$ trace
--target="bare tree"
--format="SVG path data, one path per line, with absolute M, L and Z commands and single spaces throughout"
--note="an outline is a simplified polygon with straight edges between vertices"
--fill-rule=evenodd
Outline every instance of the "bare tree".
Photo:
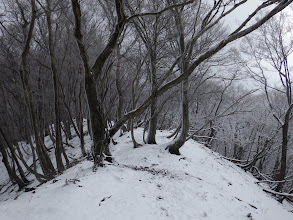
M 143 42 L 148 54 L 148 67 L 149 77 L 151 85 L 151 93 L 156 93 L 155 89 L 159 78 L 161 74 L 158 67 L 159 63 L 167 55 L 164 55 L 168 41 L 167 37 L 168 33 L 167 28 L 170 24 L 169 17 L 171 16 L 160 14 L 154 16 L 148 17 L 138 17 L 132 21 L 138 34 Z M 148 121 L 148 132 L 147 136 L 146 143 L 151 144 L 156 144 L 156 139 L 155 139 L 157 127 L 158 117 L 158 97 L 155 97 L 152 102 L 150 106 L 150 117 Z M 143 9 L 146 10 L 158 11 L 166 6 L 162 5 L 162 2 L 157 2 L 153 0 L 144 3 Z M 135 13 L 128 3 L 128 7 L 133 14 Z
M 28 110 L 32 124 L 33 129 L 35 136 L 36 145 L 36 149 L 40 162 L 43 171 L 46 176 L 51 177 L 55 174 L 55 170 L 50 158 L 49 157 L 45 146 L 41 139 L 40 130 L 39 130 L 37 118 L 35 110 L 35 106 L 30 85 L 28 76 L 28 72 L 27 57 L 29 53 L 31 41 L 35 24 L 36 14 L 36 8 L 35 1 L 31 0 L 30 4 L 31 6 L 31 18 L 30 22 L 27 21 L 23 12 L 23 8 L 22 4 L 17 1 L 17 4 L 22 15 L 23 23 L 24 21 L 25 26 L 23 26 L 23 30 L 25 41 L 25 43 L 22 51 L 21 58 L 20 70 L 22 82 L 25 94 L 24 94 L 28 109 Z M 26 32 L 28 24 L 29 25 L 28 32 Z
M 246 50 L 245 52 L 254 58 L 254 67 L 249 66 L 248 68 L 253 78 L 263 85 L 269 107 L 281 130 L 282 136 L 280 162 L 280 167 L 275 167 L 278 169 L 276 177 L 276 181 L 280 181 L 276 187 L 277 192 L 281 190 L 284 183 L 283 180 L 285 179 L 287 171 L 287 155 L 289 136 L 289 128 L 292 115 L 293 106 L 292 87 L 292 79 L 288 62 L 288 57 L 293 51 L 293 43 L 291 34 L 289 30 L 291 29 L 286 21 L 289 16 L 284 13 L 280 13 L 279 15 L 273 18 L 260 28 L 257 33 L 246 39 Z M 280 80 L 280 87 L 272 86 L 269 83 L 266 75 L 266 71 L 270 71 L 269 66 L 271 67 L 273 71 L 277 73 Z M 286 100 L 282 107 L 278 104 L 276 105 L 273 94 L 277 93 Z
M 50 67 L 52 74 L 53 78 L 54 92 L 54 101 L 55 107 L 54 105 L 55 115 L 55 123 L 54 128 L 56 136 L 55 141 L 56 145 L 55 150 L 55 154 L 57 166 L 57 169 L 58 173 L 62 173 L 65 169 L 62 161 L 62 150 L 63 146 L 62 137 L 61 127 L 60 106 L 59 96 L 60 92 L 59 79 L 59 75 L 56 64 L 55 48 L 54 45 L 53 32 L 52 15 L 52 11 L 57 7 L 58 3 L 54 2 L 53 6 L 51 1 L 47 0 L 46 2 L 46 6 L 44 6 L 39 0 L 38 2 L 45 12 L 48 30 L 48 43 L 50 62 Z
M 107 127 L 104 121 L 102 105 L 99 102 L 96 93 L 95 80 L 102 71 L 106 61 L 109 57 L 117 43 L 119 37 L 126 23 L 137 17 L 157 15 L 176 7 L 180 7 L 195 2 L 191 1 L 169 6 L 159 12 L 139 13 L 127 17 L 124 10 L 123 2 L 118 0 L 115 1 L 116 14 L 118 19 L 113 32 L 110 36 L 109 40 L 104 49 L 96 59 L 93 66 L 90 67 L 87 54 L 83 40 L 83 36 L 81 30 L 82 25 L 81 20 L 81 13 L 79 1 L 72 0 L 73 11 L 75 16 L 75 34 L 80 51 L 81 57 L 84 63 L 85 75 L 85 81 L 88 101 L 90 109 L 94 143 L 94 152 L 95 164 L 102 165 L 103 152 L 110 154 L 108 146 L 110 137 L 112 137 L 127 120 L 142 113 L 152 102 L 156 98 L 189 77 L 192 73 L 201 63 L 221 50 L 228 44 L 250 33 L 258 28 L 273 16 L 288 6 L 293 1 L 266 1 L 253 11 L 251 15 L 243 22 L 239 25 L 237 29 L 223 39 L 220 39 L 211 46 L 211 48 L 204 52 L 193 60 L 185 72 L 176 78 L 166 83 L 165 81 L 173 71 L 174 67 L 179 63 L 181 59 L 188 51 L 184 51 L 173 63 L 168 71 L 162 76 L 155 89 L 156 93 L 151 94 L 149 98 L 135 110 L 126 114 L 119 120 L 107 132 Z M 215 26 L 226 16 L 236 9 L 241 7 L 246 1 L 233 2 L 215 1 L 210 13 L 206 14 L 205 19 L 202 20 L 202 30 L 189 41 L 187 45 L 192 45 L 203 33 Z M 275 4 L 277 4 L 256 22 L 247 25 L 261 10 Z

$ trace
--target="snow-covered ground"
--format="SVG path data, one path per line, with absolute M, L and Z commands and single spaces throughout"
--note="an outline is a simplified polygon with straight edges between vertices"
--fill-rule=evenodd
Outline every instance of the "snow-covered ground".
M 197 220 L 205 219 L 226 220 L 245 220 L 249 219 L 260 220 L 293 220 L 293 214 L 285 210 L 283 206 L 263 191 L 261 187 L 255 184 L 256 179 L 233 164 L 224 159 L 218 154 L 191 140 L 184 145 L 181 150 L 182 156 L 171 155 L 165 149 L 166 144 L 169 140 L 165 137 L 171 133 L 167 131 L 158 131 L 157 141 L 159 145 L 144 145 L 134 150 L 128 133 L 114 139 L 119 143 L 111 147 L 115 160 L 115 164 L 108 164 L 94 172 L 92 170 L 92 162 L 86 159 L 49 182 L 38 187 L 33 192 L 13 192 L 0 195 L 0 220 L 81 220 L 95 220 L 99 219 L 114 220 L 156 220 L 167 219 L 182 220 L 186 219 Z M 70 144 L 76 145 L 75 149 L 69 149 L 72 155 L 77 156 L 80 152 L 78 138 Z M 141 144 L 142 129 L 136 129 L 136 134 Z

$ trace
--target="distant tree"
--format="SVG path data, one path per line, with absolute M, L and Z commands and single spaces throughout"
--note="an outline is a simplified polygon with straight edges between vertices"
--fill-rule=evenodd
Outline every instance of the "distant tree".
M 245 39 L 245 53 L 249 55 L 253 58 L 253 62 L 249 62 L 249 68 L 250 73 L 254 79 L 262 84 L 266 95 L 268 106 L 273 116 L 280 127 L 282 135 L 281 150 L 280 160 L 277 164 L 281 164 L 279 168 L 277 165 L 278 172 L 277 170 L 276 180 L 281 181 L 276 187 L 277 192 L 281 190 L 284 184 L 283 180 L 285 180 L 287 171 L 287 160 L 288 142 L 290 138 L 289 133 L 289 129 L 292 117 L 293 104 L 292 89 L 292 78 L 288 61 L 288 57 L 293 51 L 293 43 L 291 31 L 291 24 L 285 20 L 288 19 L 288 15 L 283 12 L 271 19 L 259 29 L 256 33 Z M 274 72 L 277 74 L 280 81 L 278 86 L 271 86 L 267 78 L 266 72 Z M 285 101 L 276 103 L 277 99 L 274 99 L 274 93 L 278 95 L 278 100 L 280 97 Z

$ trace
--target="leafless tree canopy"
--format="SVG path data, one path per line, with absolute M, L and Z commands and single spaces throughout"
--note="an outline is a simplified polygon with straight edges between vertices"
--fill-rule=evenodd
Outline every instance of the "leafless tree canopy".
M 281 192 L 292 189 L 293 182 L 285 181 L 293 177 L 292 120 L 292 80 L 289 57 L 293 49 L 289 14 L 284 11 L 293 0 L 273 0 L 261 1 L 236 28 L 232 29 L 227 24 L 227 17 L 243 8 L 250 0 L 218 0 L 212 1 L 184 0 L 115 0 L 111 1 L 73 0 L 69 1 L 53 0 L 1 0 L 0 7 L 0 146 L 2 158 L 11 179 L 22 188 L 28 183 L 24 173 L 31 172 L 39 182 L 46 182 L 72 165 L 65 151 L 70 145 L 68 141 L 75 136 L 79 136 L 82 155 L 93 159 L 95 169 L 104 165 L 104 161 L 113 162 L 109 146 L 115 133 L 130 132 L 134 147 L 142 146 L 135 139 L 135 127 L 144 127 L 144 142 L 150 144 L 156 144 L 156 130 L 161 129 L 173 129 L 172 140 L 166 149 L 173 154 L 180 154 L 180 149 L 188 139 L 193 138 L 247 170 L 251 171 L 259 178 L 265 181 L 271 181 L 273 190 Z M 85 151 L 84 126 L 86 119 L 93 146 L 89 152 Z M 25 142 L 31 147 L 28 153 L 33 159 L 33 164 L 27 164 L 20 145 Z M 45 136 L 50 137 L 54 145 L 53 149 L 48 149 L 44 142 Z M 268 73 L 276 75 L 279 83 L 274 85 L 268 80 Z M 54 158 L 49 157 L 49 151 L 54 151 Z M 52 159 L 57 160 L 55 168 Z M 235 44 L 230 43 L 243 38 Z

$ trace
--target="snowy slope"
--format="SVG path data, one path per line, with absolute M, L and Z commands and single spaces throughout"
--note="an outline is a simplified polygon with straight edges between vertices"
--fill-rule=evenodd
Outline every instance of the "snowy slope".
M 0 220 L 7 220 L 81 220 L 95 220 L 99 219 L 114 220 L 128 220 L 137 219 L 141 220 L 170 219 L 183 219 L 199 220 L 204 219 L 227 220 L 245 220 L 249 219 L 260 220 L 293 220 L 293 214 L 287 211 L 276 201 L 267 194 L 263 192 L 261 187 L 255 184 L 256 179 L 233 164 L 221 158 L 218 154 L 214 153 L 203 146 L 193 141 L 188 141 L 181 150 L 182 156 L 171 155 L 165 149 L 166 144 L 169 140 L 165 137 L 170 133 L 158 131 L 158 145 L 144 145 L 137 149 L 133 149 L 129 133 L 115 139 L 119 143 L 111 148 L 115 159 L 115 163 L 98 169 L 96 172 L 92 172 L 92 162 L 86 160 L 67 170 L 64 174 L 49 182 L 39 187 L 35 191 L 26 193 L 20 192 L 18 198 L 0 202 Z M 137 137 L 141 137 L 142 130 L 136 130 Z

